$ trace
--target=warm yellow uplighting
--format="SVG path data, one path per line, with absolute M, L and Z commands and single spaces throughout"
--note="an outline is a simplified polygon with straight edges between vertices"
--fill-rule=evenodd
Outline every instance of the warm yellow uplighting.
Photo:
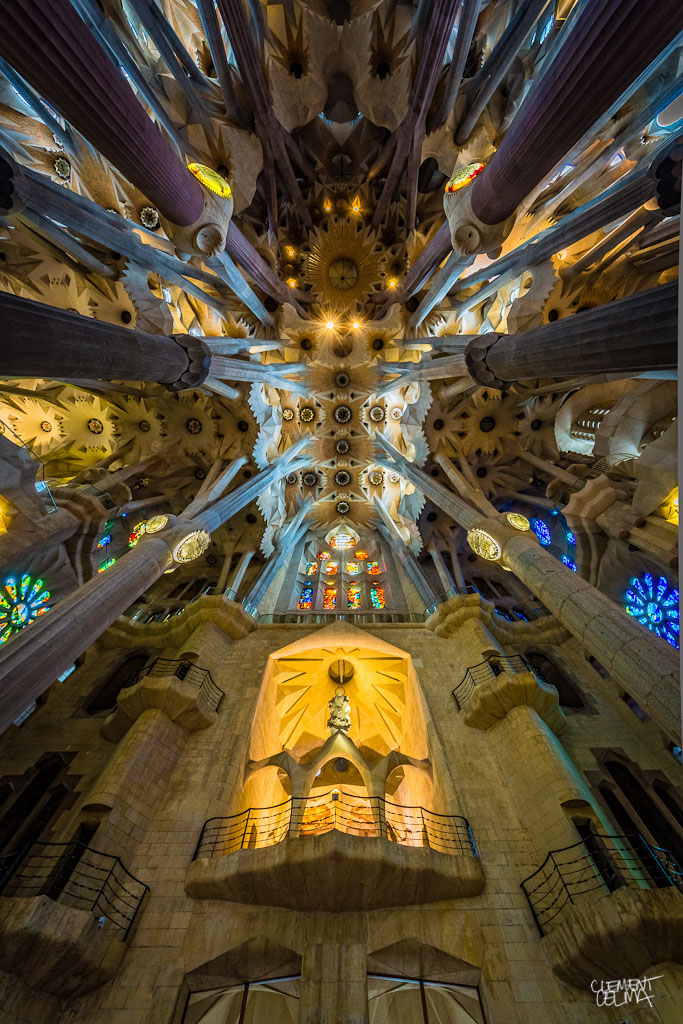
M 289 277 L 286 282 L 287 284 L 290 288 L 296 288 L 298 283 L 296 278 Z
M 328 213 L 332 211 L 332 203 L 330 199 L 326 198 L 323 203 L 323 207 L 324 211 Z
M 390 278 L 387 283 L 389 288 L 391 289 L 395 289 L 396 288 L 398 284 L 398 280 L 395 278 Z
M 355 329 L 359 329 L 360 325 L 359 321 L 355 320 L 354 322 L 353 320 L 352 327 Z
M 296 256 L 296 250 L 292 247 L 291 246 L 287 246 L 285 250 L 288 257 L 293 258 Z
M 328 330 L 333 330 L 335 326 L 334 322 L 330 320 L 326 321 L 326 326 Z

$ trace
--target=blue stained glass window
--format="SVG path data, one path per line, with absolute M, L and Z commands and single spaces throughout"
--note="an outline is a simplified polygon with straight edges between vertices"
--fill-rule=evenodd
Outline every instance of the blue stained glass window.
M 298 607 L 299 610 L 308 610 L 312 608 L 312 601 L 313 589 L 311 585 L 307 584 L 302 587 L 299 598 Z
M 562 556 L 562 562 L 573 572 L 577 572 L 577 565 L 566 556 Z
M 626 612 L 651 631 L 664 639 L 674 648 L 679 649 L 679 593 L 677 588 L 673 587 L 665 577 L 661 576 L 655 580 L 650 573 L 643 573 L 641 577 L 633 577 L 625 594 L 625 608 Z
M 567 530 L 566 533 L 566 538 L 568 543 L 572 545 L 576 545 L 576 540 L 575 536 L 571 531 Z
M 551 534 L 546 524 L 541 519 L 532 519 L 531 525 L 534 532 L 543 546 L 548 546 L 551 542 Z

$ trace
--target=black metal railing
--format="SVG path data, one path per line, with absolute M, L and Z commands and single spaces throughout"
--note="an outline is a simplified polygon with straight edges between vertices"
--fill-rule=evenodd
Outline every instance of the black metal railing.
M 0 895 L 8 897 L 24 898 L 43 895 L 72 907 L 93 911 L 124 931 L 124 940 L 129 934 L 149 887 L 131 874 L 118 857 L 97 851 L 76 840 L 68 843 L 36 843 L 0 857 Z
M 460 683 L 453 689 L 452 693 L 459 712 L 469 700 L 476 686 L 495 678 L 503 673 L 514 673 L 531 672 L 538 675 L 534 668 L 520 655 L 508 656 L 495 654 L 490 656 L 480 663 L 468 669 Z
M 568 906 L 627 887 L 634 888 L 659 888 L 675 886 L 683 893 L 683 872 L 669 851 L 650 844 L 638 832 L 631 835 L 610 835 L 590 832 L 584 839 L 568 847 L 549 852 L 542 866 L 520 883 L 542 936 Z
M 331 790 L 309 798 L 291 798 L 271 807 L 249 809 L 230 817 L 209 819 L 203 826 L 193 859 L 228 854 L 243 849 L 258 849 L 275 845 L 287 838 L 303 838 L 322 834 L 335 830 L 363 838 L 382 838 L 400 845 L 429 848 L 444 853 L 478 855 L 469 823 L 464 817 L 438 814 L 419 807 L 406 807 L 378 798 L 363 798 L 337 790 Z
M 140 682 L 146 676 L 154 677 L 167 676 L 174 677 L 197 687 L 207 703 L 214 711 L 218 711 L 225 693 L 215 684 L 209 671 L 201 668 L 190 661 L 158 658 L 148 666 L 142 668 L 131 677 L 131 681 L 127 681 L 124 686 L 128 687 Z

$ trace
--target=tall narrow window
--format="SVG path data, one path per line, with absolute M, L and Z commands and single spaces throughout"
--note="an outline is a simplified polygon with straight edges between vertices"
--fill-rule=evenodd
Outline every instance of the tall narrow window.
M 333 610 L 336 608 L 337 596 L 336 588 L 325 588 L 323 600 L 323 610 Z
M 371 588 L 370 595 L 371 603 L 374 610 L 383 610 L 385 607 L 385 596 L 384 587 L 374 583 Z
M 360 609 L 361 605 L 361 587 L 357 584 L 351 584 L 347 590 L 347 608 L 355 610 Z
M 302 587 L 299 598 L 298 607 L 299 610 L 309 610 L 312 608 L 313 590 L 311 584 L 307 584 Z

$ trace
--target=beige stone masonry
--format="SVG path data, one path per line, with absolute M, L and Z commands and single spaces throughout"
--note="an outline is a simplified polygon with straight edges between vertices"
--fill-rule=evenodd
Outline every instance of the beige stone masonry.
M 67 906 L 44 895 L 26 898 L 4 897 L 0 901 L 0 967 L 18 977 L 31 988 L 62 998 L 80 996 L 105 984 L 117 971 L 126 950 L 122 930 L 109 922 L 102 928 L 98 927 L 97 917 L 90 911 Z
M 651 971 L 654 965 L 668 962 L 683 963 L 683 894 L 673 888 L 651 890 L 623 888 L 609 895 L 566 908 L 561 923 L 542 940 L 554 973 L 568 984 L 585 991 L 594 979 L 638 978 Z M 683 980 L 683 970 L 678 979 Z

